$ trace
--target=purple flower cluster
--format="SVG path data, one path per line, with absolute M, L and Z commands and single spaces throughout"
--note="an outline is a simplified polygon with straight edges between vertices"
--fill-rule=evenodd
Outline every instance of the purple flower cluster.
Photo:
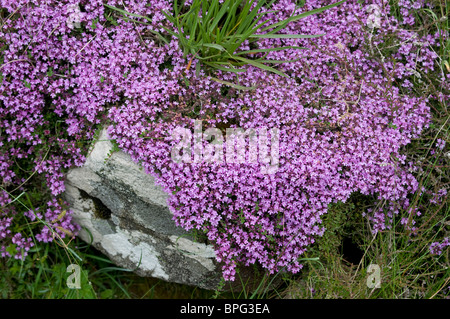
M 430 252 L 435 255 L 441 255 L 443 251 L 446 247 L 450 246 L 450 237 L 446 237 L 441 243 L 437 242 L 432 243 L 429 248 Z
M 25 237 L 19 232 L 14 232 L 10 229 L 13 226 L 14 218 L 17 214 L 13 206 L 8 205 L 9 199 L 6 192 L 2 192 L 0 195 L 0 203 L 1 207 L 0 218 L 0 253 L 2 257 L 13 257 L 16 259 L 21 259 L 25 258 L 28 254 L 29 249 L 34 245 L 31 237 Z
M 258 42 L 259 49 L 290 45 L 309 48 L 269 52 L 267 59 L 276 61 L 293 60 L 285 64 L 275 64 L 290 77 L 284 77 L 249 66 L 244 76 L 219 71 L 216 78 L 257 88 L 250 91 L 240 91 L 212 80 L 202 72 L 195 74 L 196 59 L 189 69 L 175 38 L 165 44 L 152 31 L 162 31 L 159 23 L 166 23 L 160 10 L 171 10 L 171 2 L 166 0 L 136 1 L 106 1 L 111 5 L 152 18 L 152 24 L 142 24 L 124 20 L 103 6 L 103 1 L 47 1 L 47 5 L 35 5 L 33 1 L 2 1 L 0 5 L 10 13 L 19 12 L 18 18 L 6 20 L 0 35 L 7 42 L 2 68 L 0 123 L 0 171 L 5 189 L 13 189 L 24 182 L 13 169 L 17 159 L 30 159 L 37 174 L 44 174 L 53 196 L 64 192 L 64 169 L 82 165 L 84 159 L 77 141 L 92 138 L 95 125 L 109 122 L 109 135 L 171 195 L 168 202 L 177 224 L 187 230 L 196 229 L 203 232 L 214 245 L 226 279 L 234 280 L 237 262 L 247 265 L 258 263 L 272 273 L 284 267 L 293 274 L 302 268 L 299 259 L 316 236 L 322 235 L 325 229 L 319 225 L 330 203 L 347 200 L 352 193 L 359 192 L 392 202 L 392 212 L 369 212 L 379 231 L 400 205 L 408 206 L 407 195 L 417 190 L 418 184 L 412 173 L 415 167 L 399 151 L 428 126 L 430 115 L 426 99 L 402 94 L 401 87 L 411 87 L 411 78 L 419 72 L 434 71 L 436 55 L 431 47 L 436 44 L 439 34 L 423 36 L 402 27 L 414 23 L 412 3 L 402 1 L 402 24 L 390 15 L 389 3 L 383 0 L 363 1 L 350 0 L 340 6 L 292 23 L 280 32 L 303 34 L 326 34 L 316 39 L 265 39 Z M 194 119 L 203 121 L 205 128 L 276 128 L 280 129 L 279 168 L 275 174 L 262 174 L 259 164 L 213 163 L 174 163 L 171 158 L 171 150 L 177 141 L 172 140 L 171 133 L 177 126 L 194 130 Z M 311 0 L 302 8 L 296 7 L 296 1 L 280 0 L 272 8 L 280 11 L 268 16 L 273 22 L 332 3 L 328 0 Z M 57 201 L 50 201 L 47 212 L 38 216 L 60 230 L 76 233 L 77 228 L 70 226 L 70 211 L 58 220 L 63 211 Z M 368 26 L 368 7 L 372 3 L 380 8 L 380 27 Z M 0 233 L 9 238 L 10 215 L 1 216 Z M 52 234 L 47 225 L 36 238 L 42 241 L 52 241 Z M 3 192 L 2 203 L 8 204 L 9 193 Z M 388 46 L 384 41 L 388 35 L 392 40 Z

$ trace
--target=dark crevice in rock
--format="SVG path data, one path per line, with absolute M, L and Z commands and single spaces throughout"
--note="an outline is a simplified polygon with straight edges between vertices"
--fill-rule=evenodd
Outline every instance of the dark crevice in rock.
M 82 198 L 86 199 L 90 199 L 94 204 L 94 213 L 95 217 L 102 219 L 110 219 L 112 213 L 106 205 L 99 199 L 88 194 L 88 193 L 81 189 L 79 189 L 80 195 Z

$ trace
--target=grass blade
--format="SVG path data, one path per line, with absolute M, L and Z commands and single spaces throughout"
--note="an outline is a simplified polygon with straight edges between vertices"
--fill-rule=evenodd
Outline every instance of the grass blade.
M 132 13 L 129 12 L 119 8 L 105 4 L 104 5 L 104 6 L 111 9 L 119 12 L 123 14 L 124 16 L 129 15 L 134 17 L 146 19 L 147 21 L 152 22 L 152 20 L 150 18 L 140 15 Z
M 226 49 L 222 46 L 218 44 L 209 43 L 206 43 L 202 44 L 203 47 L 207 47 L 216 49 L 220 51 L 226 51 Z
M 262 28 L 262 32 L 266 31 L 272 28 L 276 28 L 270 32 L 275 33 L 279 31 L 285 27 L 288 23 L 300 20 L 301 19 L 314 14 L 320 13 L 324 11 L 332 8 L 338 6 L 346 1 L 347 0 L 343 0 L 336 3 L 319 8 L 305 12 L 299 15 L 294 16 L 287 19 L 271 25 L 263 29 Z
M 219 65 L 219 62 L 215 63 L 203 62 L 205 64 L 215 68 L 226 72 L 241 73 L 246 72 L 246 69 L 237 69 L 232 67 L 228 68 L 222 67 L 223 66 Z M 229 63 L 227 62 L 222 63 L 225 64 L 229 65 Z
M 222 7 L 209 27 L 209 32 L 212 33 L 218 24 L 219 22 L 225 14 L 228 8 L 228 2 L 230 1 L 226 1 L 223 5 L 222 3 Z M 215 1 L 213 2 L 217 2 L 219 1 Z
M 263 63 L 282 64 L 286 64 L 290 63 L 295 62 L 301 59 L 302 58 L 296 58 L 298 59 L 288 60 L 257 60 L 258 62 Z
M 242 51 L 235 54 L 238 55 L 250 54 L 259 53 L 265 53 L 275 51 L 280 51 L 288 49 L 299 49 L 306 50 L 310 49 L 305 47 L 287 46 L 282 46 L 284 47 L 279 47 L 263 49 L 258 49 Z
M 320 37 L 325 35 L 326 34 L 312 35 L 306 35 L 286 34 L 264 34 L 258 35 L 260 34 L 249 35 L 250 38 L 256 38 L 275 39 L 290 39 L 309 38 L 315 38 Z
M 265 65 L 256 61 L 244 58 L 238 56 L 234 56 L 233 58 L 241 61 L 259 68 L 270 72 L 275 73 L 279 75 L 284 77 L 288 77 L 287 75 L 271 67 Z

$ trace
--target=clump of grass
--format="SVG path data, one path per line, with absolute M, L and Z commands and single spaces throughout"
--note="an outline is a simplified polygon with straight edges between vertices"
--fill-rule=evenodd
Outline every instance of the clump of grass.
M 184 57 L 191 56 L 187 69 L 189 69 L 194 58 L 201 62 L 197 65 L 197 75 L 200 71 L 200 63 L 207 74 L 212 75 L 217 70 L 239 74 L 246 71 L 242 66 L 249 65 L 287 77 L 288 75 L 266 64 L 288 62 L 290 61 L 278 61 L 266 60 L 265 56 L 272 51 L 280 51 L 288 49 L 305 49 L 301 47 L 286 46 L 263 49 L 256 49 L 237 51 L 245 41 L 251 46 L 260 39 L 269 38 L 277 39 L 314 38 L 323 35 L 277 34 L 290 23 L 311 15 L 319 13 L 342 4 L 346 0 L 296 15 L 275 23 L 271 23 L 267 16 L 279 11 L 269 10 L 260 12 L 263 7 L 270 8 L 275 1 L 235 0 L 226 0 L 221 3 L 217 0 L 210 1 L 194 0 L 189 6 L 185 6 L 185 1 L 174 0 L 173 13 L 163 12 L 165 16 L 174 26 L 176 30 L 163 26 L 161 27 L 170 35 L 178 39 L 180 46 L 184 53 Z M 108 8 L 115 10 L 126 15 L 145 19 L 141 23 L 149 24 L 150 18 L 130 13 L 122 9 L 107 5 Z M 248 56 L 260 53 L 264 54 L 262 58 L 252 58 Z M 166 44 L 169 39 L 165 39 Z M 224 82 L 218 79 L 213 79 Z
M 345 1 L 343 1 L 294 16 L 276 23 L 271 24 L 266 15 L 278 12 L 272 10 L 259 13 L 263 6 L 270 8 L 275 1 L 235 0 L 226 0 L 220 4 L 218 0 L 210 1 L 194 0 L 187 10 L 182 0 L 180 4 L 174 0 L 174 15 L 164 13 L 167 19 L 175 26 L 177 31 L 164 27 L 167 32 L 178 39 L 185 56 L 189 54 L 199 59 L 203 66 L 210 67 L 224 71 L 238 73 L 246 71 L 240 67 L 248 64 L 284 76 L 285 74 L 265 64 L 274 62 L 263 58 L 251 59 L 247 58 L 248 54 L 262 53 L 266 54 L 272 51 L 278 51 L 295 48 L 303 49 L 299 47 L 288 46 L 265 49 L 256 49 L 237 52 L 243 43 L 247 41 L 250 46 L 261 38 L 312 38 L 320 35 L 277 34 L 277 32 L 285 28 L 289 23 L 336 6 Z
M 409 211 L 405 210 L 394 218 L 392 229 L 379 232 L 375 235 L 371 234 L 371 224 L 362 217 L 363 210 L 356 209 L 353 202 L 335 205 L 324 218 L 323 223 L 328 229 L 324 236 L 318 240 L 316 245 L 306 254 L 318 256 L 323 265 L 307 261 L 302 275 L 290 278 L 290 285 L 283 293 L 284 298 L 313 298 L 354 299 L 381 298 L 386 299 L 409 298 L 444 298 L 450 296 L 450 262 L 448 250 L 440 256 L 431 255 L 429 249 L 430 244 L 437 239 L 439 234 L 448 233 L 450 212 L 448 202 L 428 207 L 421 219 L 417 221 L 418 229 L 417 234 L 413 236 L 401 223 L 401 218 L 409 218 Z M 349 235 L 353 242 L 358 245 L 363 253 L 361 261 L 356 264 L 349 263 L 339 248 L 342 247 L 342 239 Z M 368 269 L 371 264 L 380 266 L 380 288 L 368 286 L 369 274 Z M 343 216 L 353 216 L 348 218 Z

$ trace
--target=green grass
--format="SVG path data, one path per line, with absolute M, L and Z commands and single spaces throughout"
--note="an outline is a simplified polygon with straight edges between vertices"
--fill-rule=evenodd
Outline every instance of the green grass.
M 212 298 L 213 292 L 179 284 L 171 283 L 156 279 L 140 277 L 128 270 L 117 267 L 105 256 L 95 249 L 79 239 L 76 238 L 69 243 L 66 239 L 47 244 L 38 244 L 29 251 L 29 255 L 24 261 L 4 258 L 0 259 L 0 270 L 2 274 L 0 278 L 0 298 L 7 299 L 121 299 L 161 298 L 165 299 L 174 298 Z M 67 267 L 72 264 L 78 265 L 80 269 L 80 289 L 69 289 L 67 282 L 73 282 L 69 277 L 74 271 L 67 271 Z
M 175 27 L 175 31 L 166 26 L 161 26 L 167 34 L 178 39 L 179 44 L 184 54 L 184 58 L 190 57 L 186 71 L 189 70 L 194 59 L 198 59 L 200 63 L 196 65 L 197 76 L 203 69 L 214 80 L 242 90 L 247 90 L 251 88 L 218 79 L 212 76 L 218 70 L 235 73 L 237 76 L 247 70 L 243 66 L 249 65 L 287 77 L 287 75 L 268 64 L 287 63 L 291 61 L 282 61 L 266 60 L 265 58 L 269 52 L 290 49 L 306 49 L 301 47 L 287 46 L 259 49 L 255 47 L 249 50 L 237 52 L 240 46 L 247 41 L 251 48 L 259 39 L 268 38 L 288 39 L 297 38 L 315 38 L 323 35 L 279 34 L 288 24 L 311 15 L 319 13 L 342 4 L 345 0 L 293 16 L 270 25 L 266 16 L 275 11 L 269 11 L 262 13 L 257 13 L 264 7 L 271 8 L 275 0 L 260 1 L 250 0 L 226 0 L 221 3 L 217 0 L 207 1 L 195 0 L 188 6 L 182 1 L 175 0 L 173 4 L 173 13 L 162 11 L 166 18 Z M 113 6 L 105 5 L 109 9 L 121 13 L 126 20 L 131 20 L 131 17 L 142 19 L 133 22 L 148 24 L 152 22 L 150 18 L 134 14 Z M 168 39 L 160 33 L 156 33 L 164 42 L 168 43 Z M 263 53 L 263 57 L 254 57 Z
M 411 236 L 400 223 L 401 217 L 409 217 L 408 213 L 404 211 L 395 217 L 393 229 L 385 231 L 372 235 L 367 220 L 362 215 L 364 204 L 358 208 L 355 203 L 367 203 L 371 200 L 354 197 L 348 203 L 334 205 L 324 219 L 324 224 L 328 230 L 325 234 L 307 254 L 321 257 L 324 267 L 315 263 L 307 263 L 305 268 L 301 275 L 296 278 L 291 278 L 289 288 L 284 291 L 285 295 L 294 298 L 337 298 L 350 299 L 383 298 L 389 299 L 406 298 L 443 298 L 450 295 L 450 278 L 450 263 L 448 250 L 440 256 L 430 255 L 428 248 L 431 243 L 437 239 L 437 235 L 444 232 L 450 216 L 449 205 L 445 203 L 433 207 L 429 206 L 418 223 L 419 230 L 417 236 Z M 360 248 L 363 255 L 360 263 L 350 263 L 340 249 L 345 237 L 349 238 Z M 367 286 L 368 275 L 367 270 L 370 264 L 375 264 L 380 266 L 381 283 L 380 288 L 372 289 Z

